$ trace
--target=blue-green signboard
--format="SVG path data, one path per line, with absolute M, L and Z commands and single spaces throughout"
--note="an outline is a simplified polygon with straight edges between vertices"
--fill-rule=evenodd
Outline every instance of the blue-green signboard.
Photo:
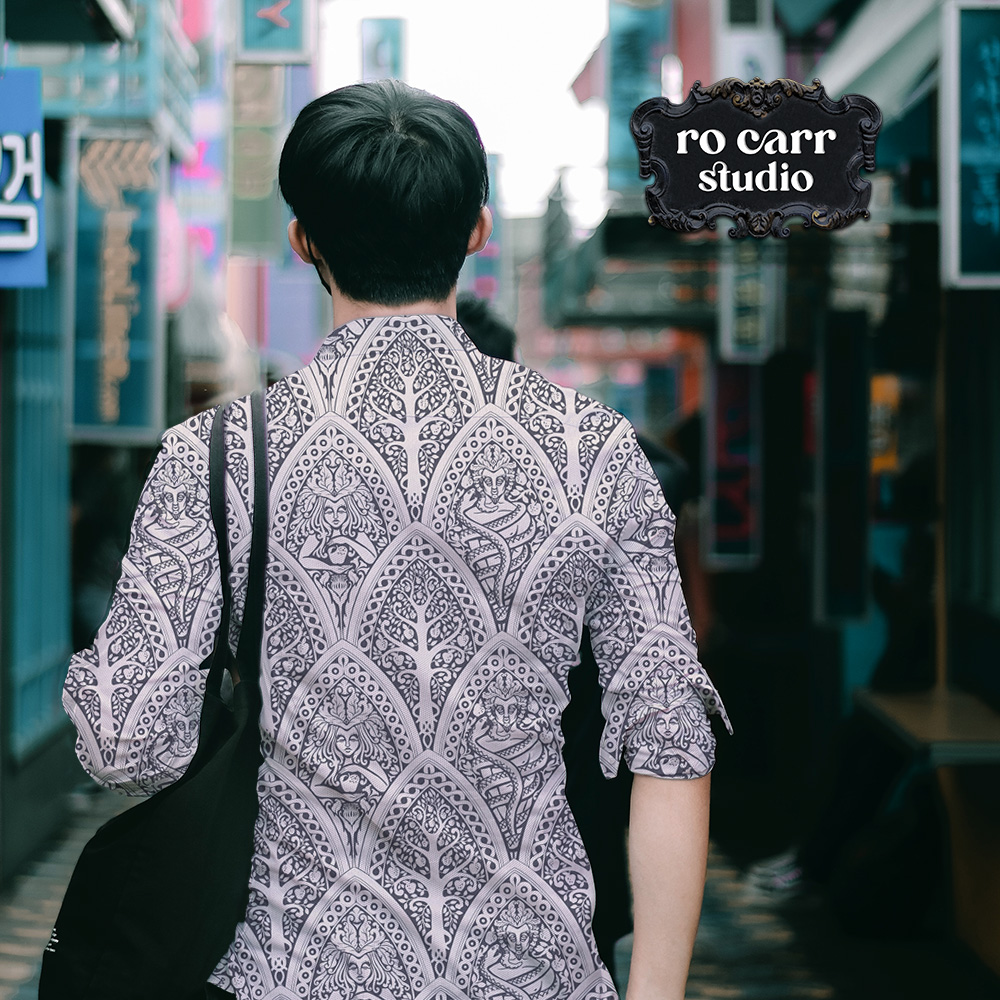
M 364 18 L 361 23 L 362 45 L 362 82 L 370 82 L 381 79 L 404 79 L 403 41 L 405 21 L 397 18 Z
M 8 68 L 0 73 L 0 287 L 39 287 L 47 285 L 44 203 L 44 169 L 43 124 L 41 101 L 41 72 L 38 68 Z
M 644 184 L 639 175 L 639 159 L 628 123 L 634 110 L 642 101 L 661 93 L 661 61 L 670 51 L 671 0 L 640 2 L 633 0 L 609 0 L 609 50 L 607 87 L 609 119 L 608 182 L 610 190 L 618 192 L 640 189 Z
M 979 1 L 947 4 L 943 9 L 943 37 L 940 93 L 942 282 L 953 287 L 1000 287 L 1000 5 Z
M 311 61 L 314 16 L 311 0 L 239 0 L 238 7 L 240 17 L 237 48 L 237 61 L 276 64 L 306 63 Z
M 75 323 L 73 393 L 73 428 L 76 439 L 133 443 L 155 440 L 163 430 L 162 318 L 157 298 L 157 218 L 162 150 L 153 138 L 142 136 L 119 138 L 90 137 L 81 145 L 77 229 L 76 318 Z

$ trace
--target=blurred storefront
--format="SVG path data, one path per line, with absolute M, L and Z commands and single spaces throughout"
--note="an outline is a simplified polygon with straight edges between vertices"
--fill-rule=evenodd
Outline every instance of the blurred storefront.
M 700 562 L 710 575 L 714 626 L 700 644 L 740 730 L 721 745 L 715 804 L 717 833 L 746 861 L 794 841 L 817 811 L 842 721 L 853 712 L 909 762 L 893 793 L 905 800 L 910 785 L 929 779 L 943 816 L 922 812 L 917 822 L 937 826 L 951 853 L 924 879 L 947 886 L 955 930 L 984 963 L 1000 975 L 1000 714 L 1000 502 L 1000 413 L 995 402 L 1000 360 L 1000 125 L 1000 8 L 993 4 L 843 0 L 721 0 L 654 4 L 610 0 L 609 35 L 573 88 L 581 99 L 603 97 L 611 110 L 644 66 L 643 94 L 683 98 L 696 78 L 820 78 L 830 94 L 863 93 L 883 109 L 870 219 L 833 234 L 795 227 L 789 240 L 730 240 L 725 229 L 683 234 L 649 226 L 636 161 L 630 175 L 612 129 L 609 153 L 609 212 L 595 232 L 582 238 L 571 230 L 560 185 L 550 197 L 539 273 L 522 267 L 522 338 L 531 330 L 528 361 L 621 409 L 650 437 L 681 452 L 699 483 Z M 615 67 L 618 53 L 629 52 L 629 71 L 620 78 Z
M 71 2 L 42 5 L 6 0 L 0 132 L 23 135 L 25 147 L 3 141 L 0 247 L 25 238 L 30 228 L 22 218 L 30 202 L 37 202 L 37 251 L 0 252 L 0 337 L 2 344 L 0 476 L 3 534 L 0 544 L 2 723 L 0 727 L 0 879 L 6 880 L 65 819 L 67 790 L 81 782 L 69 727 L 61 706 L 62 681 L 69 653 L 87 643 L 106 610 L 138 492 L 163 429 L 215 398 L 247 391 L 258 379 L 257 359 L 224 314 L 231 53 L 222 25 L 223 4 L 214 0 L 98 0 L 85 8 Z M 38 124 L 15 121 L 23 99 L 10 100 L 10 80 L 31 78 Z M 12 191 L 20 170 L 22 193 Z
M 93 18 L 80 18 L 77 4 L 60 4 L 60 12 L 20 1 L 6 3 L 7 75 L 31 74 L 39 107 L 45 206 L 39 206 L 47 275 L 32 287 L 17 279 L 2 281 L 2 478 L 3 724 L 0 745 L 0 877 L 7 877 L 64 818 L 64 790 L 78 782 L 71 739 L 60 702 L 65 665 L 74 643 L 74 621 L 88 597 L 75 586 L 73 570 L 87 522 L 85 480 L 96 481 L 121 466 L 84 442 L 130 450 L 155 443 L 164 422 L 165 305 L 162 282 L 185 248 L 162 246 L 164 209 L 169 205 L 169 162 L 185 158 L 191 150 L 191 106 L 198 60 L 171 4 L 106 1 L 92 5 Z M 5 129 L 14 106 L 4 99 L 0 113 Z M 6 173 L 17 170 L 16 157 L 7 157 Z

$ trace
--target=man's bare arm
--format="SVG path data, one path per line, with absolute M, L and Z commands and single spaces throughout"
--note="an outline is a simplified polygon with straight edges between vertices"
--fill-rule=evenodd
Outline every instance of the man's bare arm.
M 690 961 L 701 908 L 707 860 L 710 776 L 691 779 L 667 779 L 636 773 L 633 784 L 629 838 L 629 862 L 634 904 L 634 940 L 626 1000 L 683 1000 Z

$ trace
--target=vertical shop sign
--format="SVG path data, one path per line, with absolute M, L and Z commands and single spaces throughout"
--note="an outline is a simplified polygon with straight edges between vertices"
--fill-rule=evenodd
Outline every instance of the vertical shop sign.
M 252 62 L 276 65 L 310 63 L 312 56 L 312 41 L 315 36 L 315 14 L 313 0 L 238 0 L 239 23 L 238 27 L 236 61 L 242 63 Z
M 609 114 L 608 186 L 611 191 L 621 192 L 640 188 L 639 159 L 629 125 L 631 115 L 638 104 L 661 90 L 661 61 L 670 51 L 671 3 L 667 0 L 609 0 L 609 56 L 607 62 L 608 77 L 605 92 L 608 96 Z
M 370 82 L 382 79 L 393 79 L 402 80 L 404 76 L 404 64 L 403 51 L 405 22 L 401 19 L 393 18 L 364 18 L 361 23 L 362 61 L 362 82 Z
M 772 355 L 780 339 L 784 298 L 783 248 L 768 246 L 766 250 L 758 243 L 737 243 L 728 241 L 723 245 L 719 267 L 718 294 L 719 326 L 719 355 L 721 360 L 733 363 L 763 363 Z
M 231 246 L 233 253 L 251 256 L 279 257 L 284 247 L 285 217 L 276 182 L 280 145 L 279 133 L 284 124 L 286 69 L 282 66 L 243 65 L 235 67 L 233 97 Z
M 871 376 L 870 408 L 870 470 L 872 475 L 898 472 L 900 467 L 899 448 L 899 423 L 901 396 L 901 380 L 897 374 L 880 374 Z
M 162 317 L 157 298 L 157 208 L 161 184 L 160 172 L 161 147 L 151 136 L 89 137 L 82 141 L 79 165 L 80 185 L 77 212 L 77 259 L 73 394 L 73 434 L 79 439 L 137 442 L 155 440 L 163 428 Z
M 942 194 L 941 231 L 942 284 L 951 287 L 978 288 L 1000 287 L 1000 7 L 993 1 L 947 3 L 943 9 L 940 97 L 940 190 Z
M 864 615 L 868 607 L 868 561 L 870 447 L 871 441 L 869 409 L 872 388 L 869 371 L 868 339 L 868 314 L 864 311 L 829 312 L 827 322 L 818 339 L 819 370 L 814 579 L 815 618 L 820 621 L 835 622 Z
M 41 287 L 47 285 L 47 266 L 44 219 L 44 171 L 43 124 L 41 102 L 41 70 L 34 68 L 7 68 L 0 76 L 0 287 Z
M 717 363 L 709 366 L 708 415 L 705 438 L 706 470 L 705 494 L 708 505 L 708 516 L 702 520 L 706 566 L 722 569 L 751 569 L 758 563 L 761 551 L 761 438 L 760 369 L 754 366 Z

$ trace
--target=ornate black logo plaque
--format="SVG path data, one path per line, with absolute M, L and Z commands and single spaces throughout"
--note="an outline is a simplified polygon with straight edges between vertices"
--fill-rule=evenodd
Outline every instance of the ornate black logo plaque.
M 639 151 L 641 177 L 656 179 L 645 191 L 651 223 L 686 232 L 715 228 L 716 217 L 730 217 L 736 225 L 728 231 L 731 237 L 790 236 L 785 220 L 799 215 L 807 226 L 834 229 L 869 216 L 870 183 L 860 177 L 860 168 L 875 169 L 875 142 L 882 120 L 878 107 L 866 97 L 851 94 L 832 102 L 817 79 L 810 86 L 784 79 L 766 83 L 757 77 L 747 83 L 731 77 L 706 88 L 696 81 L 685 101 L 676 105 L 664 98 L 646 100 L 636 108 L 629 123 Z

